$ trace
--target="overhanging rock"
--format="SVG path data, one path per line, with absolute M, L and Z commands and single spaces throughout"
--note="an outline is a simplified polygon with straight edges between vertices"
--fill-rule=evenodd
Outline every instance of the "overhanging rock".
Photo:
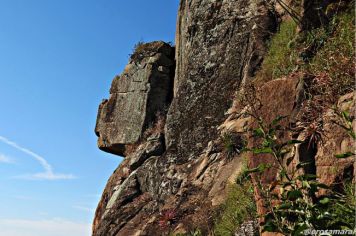
M 174 63 L 174 48 L 168 44 L 160 41 L 144 44 L 139 44 L 136 49 L 124 71 L 121 75 L 115 77 L 111 86 L 109 99 L 100 103 L 95 131 L 98 137 L 98 145 L 101 150 L 122 156 L 126 156 L 128 147 L 138 142 L 143 135 L 145 131 L 157 118 L 157 114 L 164 114 L 171 100 L 173 91 Z

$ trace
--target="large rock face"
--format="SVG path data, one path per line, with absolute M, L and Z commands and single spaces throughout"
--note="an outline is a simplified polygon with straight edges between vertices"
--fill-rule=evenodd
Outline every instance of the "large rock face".
M 118 155 L 125 156 L 128 145 L 137 143 L 143 135 L 145 130 L 157 119 L 160 113 L 164 114 L 171 100 L 173 91 L 174 53 L 174 49 L 168 44 L 161 42 L 155 42 L 138 46 L 136 52 L 132 55 L 129 63 L 126 67 L 124 72 L 120 76 L 116 76 L 112 83 L 110 91 L 110 98 L 104 101 L 100 104 L 95 131 L 99 138 L 98 143 L 99 148 L 105 151 Z
M 169 149 L 175 150 L 176 157 L 180 163 L 194 157 L 206 147 L 209 140 L 214 140 L 217 136 L 216 128 L 224 119 L 224 114 L 231 105 L 234 95 L 238 88 L 249 76 L 253 75 L 257 65 L 261 62 L 264 51 L 264 41 L 269 32 L 273 31 L 274 25 L 262 1 L 251 0 L 208 1 L 194 0 L 181 0 L 177 25 L 176 44 L 176 59 L 177 63 L 174 89 L 175 97 L 168 113 L 166 129 L 166 144 Z
M 165 235 L 172 231 L 184 232 L 198 228 L 207 233 L 214 221 L 207 216 L 213 214 L 215 208 L 224 201 L 226 186 L 232 182 L 241 168 L 242 158 L 228 160 L 224 154 L 220 145 L 218 127 L 225 118 L 225 113 L 231 105 L 236 91 L 256 70 L 265 52 L 265 42 L 275 25 L 263 1 L 255 0 L 204 1 L 198 0 L 188 1 L 182 0 L 179 8 L 176 49 L 176 72 L 174 86 L 174 96 L 167 116 L 157 120 L 152 127 L 158 127 L 145 132 L 146 120 L 152 120 L 153 112 L 147 112 L 147 90 L 138 92 L 139 96 L 129 101 L 124 99 L 118 87 L 125 86 L 127 78 L 141 78 L 137 72 L 135 76 L 128 77 L 122 76 L 114 80 L 111 92 L 112 99 L 104 103 L 99 110 L 97 130 L 99 137 L 99 148 L 122 155 L 129 144 L 139 141 L 134 152 L 129 153 L 109 180 L 97 209 L 93 226 L 93 235 L 99 236 L 116 235 Z M 157 99 L 161 105 L 152 110 L 159 110 L 166 102 L 165 95 Z M 143 56 L 141 61 L 149 65 L 150 57 Z M 156 84 L 150 84 L 151 91 L 155 89 Z M 160 128 L 166 119 L 165 130 Z M 129 72 L 134 75 L 136 67 Z M 148 82 L 141 82 L 136 85 L 140 86 Z M 168 80 L 168 73 L 163 77 Z M 129 86 L 134 86 L 132 81 Z M 121 114 L 124 109 L 126 114 Z
M 178 14 L 175 55 L 172 47 L 162 42 L 155 42 L 138 46 L 124 72 L 113 81 L 109 99 L 100 105 L 96 129 L 99 148 L 105 151 L 125 156 L 124 160 L 110 177 L 97 208 L 93 225 L 93 236 L 160 235 L 170 235 L 170 233 L 185 233 L 198 228 L 204 235 L 208 235 L 214 223 L 213 216 L 217 207 L 225 201 L 227 185 L 234 183 L 242 168 L 243 157 L 237 154 L 227 157 L 221 137 L 221 133 L 232 132 L 240 133 L 254 126 L 252 118 L 245 113 L 252 106 L 246 106 L 235 99 L 235 95 L 247 90 L 247 84 L 254 75 L 262 60 L 266 50 L 266 42 L 276 26 L 275 19 L 262 0 L 181 0 Z M 332 183 L 355 169 L 351 160 L 335 160 L 333 153 L 347 151 L 352 145 L 352 139 L 345 139 L 345 132 L 341 128 L 334 125 L 331 120 L 335 116 L 330 109 L 321 113 L 324 119 L 323 128 L 330 137 L 330 141 L 316 148 L 313 152 L 301 154 L 305 148 L 301 145 L 295 147 L 292 165 L 300 162 L 303 155 L 314 160 L 315 170 L 323 182 Z M 285 125 L 296 125 L 301 116 L 306 86 L 303 75 L 296 75 L 271 81 L 260 86 L 258 98 L 263 106 L 259 111 L 261 117 L 268 123 L 279 115 L 288 115 Z M 263 162 L 273 163 L 273 158 L 252 155 L 248 157 L 250 167 L 254 167 Z M 355 100 L 352 94 L 341 98 L 338 105 L 355 111 Z M 255 233 L 256 221 L 252 220 L 242 227 L 236 230 L 236 234 Z M 276 172 L 272 170 L 264 173 L 261 179 L 251 178 L 268 184 L 276 178 Z M 264 214 L 263 200 L 256 189 L 255 196 L 259 213 Z M 302 139 L 305 132 L 300 130 L 293 134 Z M 255 139 L 249 138 L 248 143 L 254 145 Z M 332 170 L 334 162 L 339 166 L 336 170 Z

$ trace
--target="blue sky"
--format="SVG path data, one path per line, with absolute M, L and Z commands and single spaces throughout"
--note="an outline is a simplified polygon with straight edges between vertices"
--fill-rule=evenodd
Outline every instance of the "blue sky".
M 0 197 L 0 235 L 9 236 L 83 236 L 88 235 L 95 208 L 107 180 L 122 159 L 98 150 L 94 130 L 97 108 L 101 100 L 107 97 L 112 78 L 122 71 L 136 42 L 157 40 L 174 41 L 176 19 L 178 0 L 131 0 L 127 1 L 111 0 L 0 0 Z

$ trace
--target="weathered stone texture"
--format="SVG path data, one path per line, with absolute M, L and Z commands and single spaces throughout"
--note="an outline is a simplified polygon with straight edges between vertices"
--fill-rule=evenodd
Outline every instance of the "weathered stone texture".
M 355 170 L 354 166 L 355 160 L 354 156 L 343 159 L 337 159 L 334 155 L 349 152 L 355 151 L 355 142 L 348 134 L 346 130 L 338 124 L 342 124 L 342 119 L 335 113 L 335 109 L 325 107 L 323 112 L 320 114 L 322 127 L 319 132 L 322 132 L 321 140 L 318 140 L 317 145 L 310 145 L 309 141 L 308 126 L 301 125 L 301 118 L 303 114 L 304 101 L 306 101 L 304 96 L 307 86 L 305 79 L 309 79 L 300 74 L 295 74 L 286 78 L 278 79 L 270 81 L 260 87 L 256 94 L 256 103 L 258 100 L 258 108 L 254 115 L 262 118 L 265 124 L 270 124 L 273 120 L 279 116 L 287 116 L 281 121 L 281 125 L 286 128 L 283 136 L 278 136 L 279 141 L 283 142 L 294 138 L 303 142 L 292 147 L 286 158 L 291 160 L 287 170 L 293 171 L 298 163 L 305 162 L 310 162 L 313 168 L 309 168 L 304 167 L 304 172 L 310 174 L 315 174 L 320 182 L 336 188 L 347 178 L 352 178 L 355 182 Z M 233 109 L 229 117 L 219 128 L 223 130 L 228 130 L 232 132 L 241 133 L 252 128 L 256 128 L 255 120 L 250 116 L 251 110 L 250 104 L 245 107 L 240 107 Z M 338 112 L 347 111 L 350 115 L 355 114 L 355 92 L 340 97 L 337 103 L 336 109 Z M 273 166 L 277 164 L 274 158 L 268 154 L 254 154 L 250 153 L 248 157 L 250 168 L 254 168 L 263 163 L 268 163 Z M 258 175 L 252 175 L 254 182 L 268 185 L 275 181 L 278 173 L 275 167 L 270 169 Z M 257 205 L 257 210 L 259 215 L 264 215 L 266 211 L 264 204 L 264 200 L 258 188 L 255 188 L 255 197 Z M 247 137 L 248 147 L 255 147 L 258 142 L 255 137 Z M 263 235 L 279 235 L 276 233 L 263 233 Z M 353 121 L 354 131 L 356 131 L 355 121 Z
M 151 216 L 151 212 L 155 210 L 154 201 L 153 202 L 154 193 L 158 191 L 159 183 L 157 180 L 156 167 L 154 163 L 158 156 L 163 154 L 164 148 L 164 144 L 162 134 L 154 135 L 149 138 L 137 147 L 136 151 L 127 156 L 110 178 L 97 208 L 93 225 L 93 235 L 133 235 L 145 226 Z
M 99 148 L 105 151 L 119 155 L 124 156 L 126 155 L 125 151 L 128 144 L 135 144 L 142 136 L 145 130 L 155 121 L 157 113 L 164 113 L 171 101 L 173 84 L 174 58 L 174 49 L 168 44 L 161 42 L 155 42 L 147 44 L 139 45 L 136 52 L 132 55 L 129 63 L 126 67 L 124 72 L 120 76 L 116 76 L 112 83 L 110 91 L 110 98 L 104 101 L 100 104 L 95 131 L 99 138 L 98 143 Z
M 224 132 L 242 133 L 256 125 L 251 116 L 245 114 L 251 107 L 240 104 L 235 97 L 245 86 L 254 75 L 262 61 L 266 50 L 266 42 L 276 26 L 275 19 L 262 0 L 181 0 L 178 13 L 175 56 L 172 47 L 162 42 L 155 42 L 138 46 L 124 72 L 114 79 L 110 92 L 110 98 L 102 103 L 99 108 L 97 123 L 95 130 L 99 138 L 98 145 L 102 150 L 126 157 L 110 178 L 97 208 L 93 225 L 93 236 L 160 235 L 167 235 L 171 232 L 185 233 L 198 228 L 207 236 L 214 222 L 212 218 L 217 206 L 224 202 L 226 195 L 226 187 L 235 181 L 242 168 L 242 156 L 237 154 L 229 159 L 224 153 L 222 141 L 220 135 Z M 305 93 L 305 75 L 293 74 L 287 77 L 268 82 L 260 86 L 257 95 L 263 106 L 259 110 L 259 114 L 268 124 L 279 115 L 287 116 L 282 125 L 296 127 L 299 121 Z M 354 169 L 353 159 L 337 160 L 333 154 L 355 149 L 353 140 L 346 137 L 343 129 L 331 122 L 336 117 L 331 109 L 323 113 L 323 129 L 329 140 L 317 147 L 311 157 L 315 163 L 317 176 L 327 183 L 334 183 Z M 353 93 L 341 98 L 338 105 L 342 110 L 347 109 L 354 113 L 355 109 L 355 101 Z M 254 167 L 267 162 L 274 164 L 274 159 L 266 155 L 250 155 L 249 160 L 249 167 Z M 235 235 L 255 235 L 257 225 L 254 220 L 243 225 Z M 276 178 L 276 170 L 269 169 L 258 179 L 254 175 L 253 180 L 268 184 Z M 302 160 L 303 145 L 295 145 L 290 155 L 294 158 L 291 165 L 295 165 Z M 260 193 L 256 189 L 255 196 L 259 212 L 261 216 L 265 211 Z M 161 215 L 166 211 L 174 212 L 174 217 L 168 221 Z M 302 140 L 305 136 L 305 129 L 292 133 Z M 248 145 L 254 145 L 257 141 L 249 136 Z M 280 140 L 288 139 L 292 136 L 291 132 Z M 264 235 L 278 235 L 272 233 Z
M 340 124 L 344 125 L 342 119 L 337 115 L 333 109 L 329 109 L 323 116 L 324 123 L 322 128 L 325 136 L 324 135 L 322 142 L 319 143 L 315 157 L 316 172 L 320 182 L 330 185 L 336 184 L 339 185 L 347 178 L 355 178 L 355 156 L 343 159 L 339 159 L 335 157 L 336 154 L 340 154 L 348 152 L 354 152 L 356 148 L 355 140 L 349 136 L 346 130 L 340 126 Z M 356 97 L 354 92 L 342 96 L 339 100 L 336 107 L 339 112 L 346 111 L 354 117 L 356 109 Z M 353 122 L 354 132 L 356 132 L 356 123 L 354 118 Z M 355 179 L 352 180 L 356 183 Z
M 120 102 L 118 88 L 133 86 L 132 83 L 118 84 L 120 80 L 113 81 L 112 99 L 104 103 L 99 111 L 97 131 L 99 135 L 99 147 L 122 155 L 128 144 L 134 143 L 140 140 L 138 148 L 128 155 L 111 177 L 106 187 L 96 212 L 93 229 L 93 236 L 120 235 L 167 235 L 170 231 L 185 232 L 198 228 L 206 235 L 213 224 L 212 216 L 215 208 L 224 201 L 227 185 L 232 182 L 240 171 L 242 162 L 240 158 L 227 159 L 222 152 L 222 145 L 218 138 L 220 133 L 217 128 L 225 119 L 225 113 L 231 105 L 235 91 L 252 76 L 259 65 L 265 52 L 265 42 L 274 26 L 274 20 L 260 0 L 203 1 L 199 0 L 187 1 L 181 0 L 178 19 L 176 60 L 177 64 L 174 87 L 174 95 L 166 120 L 164 133 L 152 143 L 151 137 L 140 139 L 149 120 L 155 112 L 147 112 L 147 105 L 142 101 L 149 101 L 151 96 L 141 93 L 140 98 L 127 102 Z M 165 227 L 159 227 L 160 215 L 166 210 L 174 210 L 176 217 Z M 145 50 L 135 54 L 132 58 L 140 60 L 139 65 L 149 64 L 149 60 L 144 58 Z M 150 84 L 150 90 L 159 84 Z M 128 71 L 136 71 L 131 68 L 130 62 Z M 140 114 L 142 108 L 147 114 Z M 101 139 L 110 145 L 102 144 Z M 137 74 L 128 78 L 136 78 Z M 123 109 L 127 114 L 122 115 Z M 164 135 L 165 142 L 161 141 Z
M 166 144 L 168 149 L 175 150 L 175 157 L 180 163 L 194 157 L 206 147 L 209 141 L 217 138 L 216 128 L 224 119 L 224 114 L 231 105 L 232 99 L 239 86 L 254 72 L 261 61 L 264 50 L 264 41 L 274 29 L 274 22 L 261 1 L 254 0 L 204 1 L 198 0 L 181 0 L 177 25 L 176 44 L 176 59 L 177 65 L 176 70 L 174 92 L 175 97 L 169 110 L 166 126 Z

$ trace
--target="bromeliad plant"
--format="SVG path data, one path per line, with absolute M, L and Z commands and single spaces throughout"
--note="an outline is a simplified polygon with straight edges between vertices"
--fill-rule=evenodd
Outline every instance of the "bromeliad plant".
M 159 223 L 159 227 L 160 225 L 161 229 L 165 229 L 169 227 L 169 226 L 173 224 L 176 219 L 176 215 L 177 213 L 175 209 L 169 209 L 162 211 L 160 214 Z
M 236 155 L 240 153 L 244 146 L 245 145 L 243 140 L 238 134 L 231 131 L 230 131 L 223 133 L 222 138 L 221 136 L 223 148 L 223 152 L 229 160 L 230 159 L 231 159 Z
M 253 132 L 254 137 L 259 140 L 259 144 L 254 147 L 244 150 L 259 154 L 271 155 L 274 159 L 276 164 L 261 164 L 253 169 L 246 170 L 243 177 L 247 177 L 253 173 L 259 175 L 271 168 L 277 168 L 278 174 L 275 181 L 268 186 L 258 182 L 257 187 L 261 193 L 265 201 L 265 206 L 268 212 L 264 217 L 263 231 L 278 232 L 288 235 L 301 235 L 304 230 L 309 229 L 353 229 L 354 225 L 350 219 L 354 219 L 355 215 L 355 206 L 348 205 L 345 200 L 345 196 L 339 193 L 333 192 L 327 185 L 318 182 L 316 174 L 306 172 L 309 162 L 299 163 L 292 172 L 288 168 L 290 161 L 287 157 L 290 152 L 292 145 L 304 143 L 303 141 L 291 139 L 281 142 L 280 137 L 287 131 L 279 124 L 285 117 L 281 116 L 273 120 L 271 124 L 266 125 L 261 118 L 256 117 L 258 126 Z M 318 192 L 322 189 L 327 189 L 328 195 L 319 196 Z

